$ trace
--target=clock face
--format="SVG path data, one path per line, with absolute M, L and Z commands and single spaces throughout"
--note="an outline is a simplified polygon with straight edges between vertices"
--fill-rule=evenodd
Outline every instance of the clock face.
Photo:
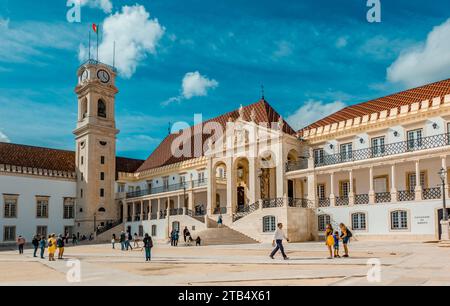
M 81 76 L 81 81 L 83 82 L 87 80 L 89 75 L 89 74 L 88 70 L 84 70 Z
M 110 79 L 110 76 L 107 71 L 103 70 L 98 70 L 97 75 L 97 76 L 103 84 L 104 83 L 108 83 Z

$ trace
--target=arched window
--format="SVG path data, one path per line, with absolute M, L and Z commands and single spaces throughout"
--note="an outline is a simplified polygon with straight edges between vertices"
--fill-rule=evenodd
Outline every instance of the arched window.
M 267 216 L 264 216 L 263 219 L 263 232 L 274 232 L 276 228 L 276 220 L 275 216 L 271 215 Z
M 81 103 L 81 118 L 79 119 L 83 119 L 87 117 L 87 100 L 88 99 L 84 98 Z
M 98 101 L 98 116 L 101 117 L 106 118 L 106 106 L 104 101 L 100 99 Z
M 392 211 L 391 214 L 391 229 L 394 230 L 403 230 L 408 229 L 408 212 L 404 210 L 398 210 L 396 211 Z
M 139 225 L 138 231 L 138 235 L 139 237 L 143 237 L 144 235 L 144 229 L 142 225 Z
M 151 236 L 156 236 L 157 234 L 157 227 L 156 225 L 152 225 L 151 230 Z
M 321 231 L 325 231 L 326 227 L 326 225 L 331 223 L 331 219 L 330 215 L 324 214 L 318 216 L 318 230 Z
M 97 210 L 100 212 L 106 212 L 105 208 L 103 207 L 101 207 Z
M 355 230 L 365 230 L 367 229 L 366 218 L 366 214 L 364 213 L 354 213 L 351 215 L 352 223 L 352 229 Z

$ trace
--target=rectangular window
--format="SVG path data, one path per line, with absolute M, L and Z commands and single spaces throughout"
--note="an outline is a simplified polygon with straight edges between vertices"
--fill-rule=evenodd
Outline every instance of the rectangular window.
M 105 157 L 103 156 L 101 156 L 101 163 L 102 165 L 105 164 Z
M 378 176 L 380 177 L 375 177 L 373 180 L 374 189 L 375 193 L 384 193 L 388 192 L 389 187 L 388 184 L 388 176 Z
M 103 181 L 105 180 L 105 174 L 106 173 L 102 172 L 100 174 L 100 180 Z
M 407 211 L 393 211 L 395 212 L 391 212 L 391 229 L 394 230 L 401 230 L 408 229 L 408 218 Z
M 17 204 L 18 200 L 17 197 L 12 198 L 8 197 L 5 197 L 4 200 L 4 218 L 17 218 Z
M 316 165 L 320 165 L 324 163 L 324 150 L 322 149 L 317 149 L 313 151 L 314 159 L 315 166 Z
M 165 177 L 163 177 L 163 186 L 164 190 L 168 190 L 169 186 L 169 177 L 167 176 Z
M 372 155 L 375 156 L 382 156 L 385 152 L 385 136 L 381 137 L 374 138 L 371 140 L 372 148 Z
M 420 149 L 422 145 L 422 129 L 418 129 L 416 130 L 408 131 L 407 134 L 407 144 L 408 150 L 411 150 Z
M 80 198 L 83 198 L 83 189 L 80 189 Z
M 416 176 L 417 175 L 413 172 L 407 174 L 407 190 L 414 193 L 415 189 L 417 183 Z M 423 170 L 423 172 L 420 172 L 420 184 L 422 188 L 426 188 L 426 174 Z
M 69 198 L 65 198 L 67 199 L 64 199 L 64 213 L 63 218 L 66 219 L 74 219 L 74 215 L 75 207 L 74 199 Z
M 339 188 L 339 196 L 344 198 L 348 198 L 349 197 L 350 189 L 350 183 L 347 179 L 347 181 L 340 181 Z
M 340 147 L 340 151 L 341 159 L 344 161 L 351 160 L 352 158 L 352 143 L 347 143 L 345 144 L 341 144 Z
M 118 191 L 119 193 L 123 193 L 125 190 L 125 184 L 118 184 Z
M 263 218 L 263 232 L 274 232 L 276 229 L 276 220 L 275 216 L 266 216 L 264 217 Z
M 104 190 L 102 187 L 100 190 L 100 197 L 104 197 Z
M 81 162 L 80 162 L 82 166 L 84 163 L 84 158 L 82 155 L 80 159 L 81 159 Z
M 43 238 L 47 238 L 47 226 L 37 226 L 36 230 L 36 234 Z
M 319 199 L 325 199 L 325 184 L 318 184 L 317 187 L 317 195 Z
M 39 218 L 48 218 L 48 213 L 49 199 L 47 198 L 38 198 L 37 201 L 37 212 L 36 217 Z
M 16 227 L 14 226 L 5 226 L 4 228 L 4 232 L 3 241 L 6 242 L 12 242 L 16 240 Z
M 198 172 L 198 182 L 200 183 L 204 183 L 205 181 L 205 172 L 201 171 L 203 172 Z
M 352 215 L 352 229 L 355 230 L 366 230 L 366 214 L 364 213 L 355 213 L 353 214 Z
M 64 234 L 68 236 L 69 237 L 71 237 L 72 236 L 74 232 L 73 230 L 73 226 L 65 226 L 64 229 Z
M 331 217 L 328 215 L 319 215 L 318 218 L 318 227 L 319 231 L 325 231 L 326 227 L 326 225 L 331 223 Z

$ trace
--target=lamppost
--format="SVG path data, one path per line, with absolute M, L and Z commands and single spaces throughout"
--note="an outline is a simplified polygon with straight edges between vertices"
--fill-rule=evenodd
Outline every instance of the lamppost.
M 441 232 L 442 232 L 441 236 L 441 240 L 448 240 L 449 238 L 449 224 L 448 219 L 449 221 L 446 205 L 445 190 L 446 170 L 442 167 L 438 173 L 441 179 L 442 185 L 442 190 L 443 210 L 443 218 L 441 222 Z

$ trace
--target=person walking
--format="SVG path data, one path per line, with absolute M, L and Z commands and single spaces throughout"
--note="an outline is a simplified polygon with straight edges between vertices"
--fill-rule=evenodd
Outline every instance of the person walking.
M 59 235 L 56 244 L 57 244 L 58 252 L 58 259 L 61 260 L 63 259 L 65 245 L 65 241 L 64 237 L 60 234 Z
M 342 223 L 341 222 L 339 226 L 341 230 L 341 234 L 340 239 L 341 237 L 342 241 L 344 248 L 344 253 L 343 257 L 349 257 L 349 252 L 348 245 L 352 236 L 352 234 L 350 230 Z
M 187 239 L 189 231 L 186 225 L 183 231 L 184 242 L 186 243 L 187 241 Z
M 331 224 L 327 224 L 326 226 L 325 235 L 325 244 L 327 247 L 329 252 L 329 256 L 328 259 L 332 259 L 333 257 L 333 251 L 332 249 L 334 245 L 333 230 L 333 228 Z
M 112 234 L 112 238 L 111 242 L 112 246 L 112 249 L 115 249 L 116 237 L 116 235 L 114 234 Z
M 18 247 L 19 253 L 19 254 L 23 254 L 24 252 L 24 246 L 26 242 L 26 240 L 23 236 L 19 235 L 16 241 Z
M 126 248 L 128 252 L 129 248 L 132 252 L 133 248 L 131 245 L 131 243 L 133 239 L 133 238 L 130 231 L 129 233 L 128 231 L 128 234 L 126 242 Z
M 144 238 L 143 240 L 145 251 L 146 262 L 147 261 L 151 261 L 151 249 L 153 246 L 153 242 L 151 237 L 146 233 Z
M 39 247 L 40 236 L 39 235 L 35 235 L 35 237 L 34 235 L 32 241 L 33 249 L 34 247 L 33 257 L 37 257 L 37 251 Z
M 273 243 L 272 243 L 275 247 L 270 256 L 271 259 L 274 259 L 274 255 L 280 250 L 285 261 L 289 259 L 285 253 L 284 248 L 282 243 L 284 239 L 288 242 L 289 242 L 289 240 L 284 233 L 282 229 L 283 228 L 283 224 L 282 223 L 278 223 L 277 227 L 278 227 L 274 235 Z
M 56 235 L 54 234 L 50 234 L 48 240 L 47 244 L 48 246 L 48 253 L 49 261 L 55 261 L 54 255 L 56 251 L 56 238 L 55 240 Z
M 139 246 L 139 238 L 137 234 L 138 233 L 134 233 L 133 242 L 133 246 L 134 248 L 138 248 Z
M 45 236 L 41 238 L 39 242 L 40 252 L 40 258 L 43 259 L 44 259 L 44 255 L 46 246 L 46 240 Z
M 219 228 L 221 228 L 223 223 L 223 218 L 221 214 L 220 214 L 217 221 L 218 227 Z
M 178 245 L 179 237 L 179 231 L 177 230 L 175 230 L 174 237 L 174 246 L 177 246 Z
M 174 246 L 175 244 L 175 229 L 172 229 L 171 234 L 170 232 L 170 236 L 171 246 Z
M 72 236 L 72 245 L 74 246 L 78 244 L 77 237 L 74 233 Z
M 120 238 L 119 240 L 121 245 L 121 250 L 124 251 L 125 251 L 126 245 L 126 236 L 124 231 L 121 231 Z

